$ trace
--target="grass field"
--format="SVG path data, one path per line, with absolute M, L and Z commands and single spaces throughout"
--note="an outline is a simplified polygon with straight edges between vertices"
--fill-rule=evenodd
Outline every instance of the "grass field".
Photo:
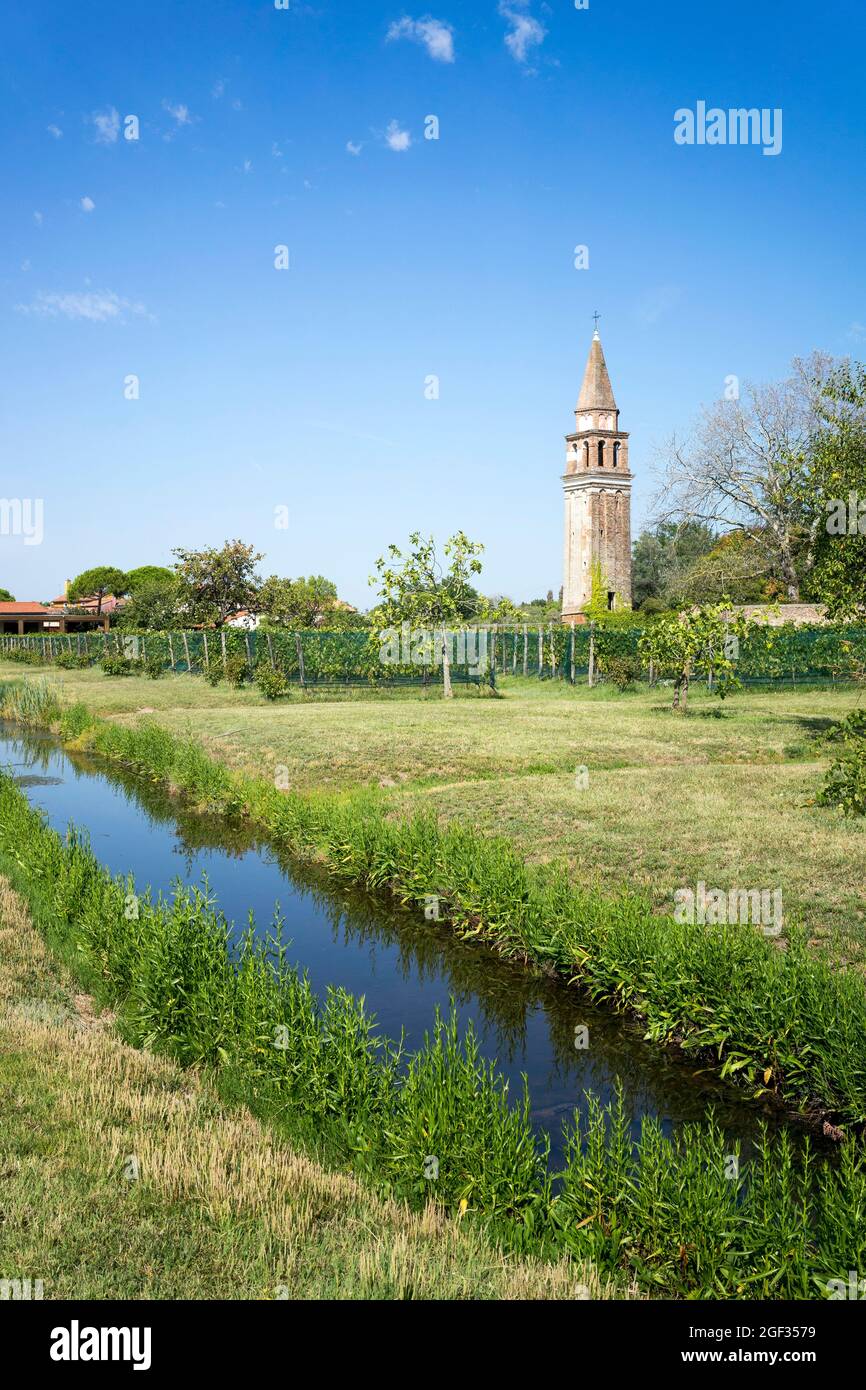
M 62 674 L 63 697 L 125 724 L 150 716 L 176 733 L 192 734 L 215 757 L 253 776 L 270 779 L 282 767 L 297 790 L 383 785 L 400 814 L 425 803 L 441 814 L 511 838 L 530 862 L 566 859 L 577 879 L 614 891 L 624 884 L 644 890 L 660 910 L 671 908 L 674 891 L 702 880 L 709 888 L 783 888 L 786 914 L 808 925 L 814 944 L 859 967 L 866 959 L 866 826 L 810 804 L 828 758 L 820 738 L 861 699 L 856 689 L 744 691 L 723 702 L 698 690 L 687 717 L 672 714 L 666 689 L 625 693 L 513 677 L 502 680 L 499 699 L 466 694 L 452 702 L 417 693 L 345 699 L 298 695 L 270 704 L 251 689 L 212 688 L 198 677 L 112 678 L 90 670 Z M 21 666 L 0 664 L 2 679 L 22 679 Z M 588 788 L 575 787 L 576 766 L 588 768 Z

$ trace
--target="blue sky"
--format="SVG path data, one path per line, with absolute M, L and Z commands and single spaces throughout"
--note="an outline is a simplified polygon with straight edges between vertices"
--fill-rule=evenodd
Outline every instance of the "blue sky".
M 569 0 L 477 0 L 419 5 L 325 0 L 278 10 L 270 0 L 72 5 L 50 1 L 5 12 L 0 39 L 3 228 L 0 243 L 0 420 L 5 498 L 44 498 L 44 541 L 0 535 L 0 583 L 21 598 L 50 598 L 85 565 L 169 563 L 172 545 L 195 547 L 239 536 L 265 550 L 264 573 L 326 573 L 351 602 L 369 605 L 368 576 L 378 553 L 416 528 L 443 537 L 460 527 L 487 546 L 482 589 L 528 599 L 560 585 L 564 445 L 598 308 L 603 345 L 632 451 L 635 532 L 648 512 L 657 447 L 723 391 L 727 375 L 767 380 L 812 348 L 866 355 L 864 69 L 866 9 L 861 3 L 734 0 L 712 6 L 594 0 L 582 11 Z M 774 157 L 753 145 L 676 145 L 674 111 L 707 106 L 782 109 L 783 149 Z M 274 269 L 275 246 L 289 246 L 290 269 Z M 589 270 L 574 269 L 577 244 L 589 246 Z M 124 399 L 124 380 L 139 377 L 139 400 Z M 424 139 L 427 116 L 439 118 L 439 140 Z M 139 140 L 122 135 L 128 115 L 139 119 Z M 439 400 L 425 399 L 425 380 L 439 377 Z M 276 507 L 288 508 L 288 528 L 274 527 Z

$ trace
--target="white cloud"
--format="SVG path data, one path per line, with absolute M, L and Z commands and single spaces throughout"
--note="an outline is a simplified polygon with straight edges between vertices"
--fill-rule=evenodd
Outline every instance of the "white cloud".
M 408 131 L 401 129 L 397 120 L 392 120 L 387 129 L 385 135 L 386 142 L 391 150 L 399 152 L 407 150 L 411 144 L 411 136 Z
M 47 130 L 57 139 L 62 138 L 63 132 L 57 125 L 52 123 L 47 126 Z
M 349 139 L 346 144 L 346 149 L 352 156 L 359 156 L 363 147 L 363 143 L 356 143 Z
M 43 213 L 40 211 L 34 211 L 33 215 L 34 221 L 37 226 L 41 226 L 43 222 Z
M 95 202 L 90 197 L 85 195 L 80 201 L 80 205 L 83 210 L 88 213 L 93 211 L 95 208 Z
M 423 44 L 431 58 L 437 61 L 448 63 L 454 62 L 453 30 L 448 23 L 426 16 L 418 20 L 405 17 L 392 23 L 387 34 L 387 40 L 392 41 L 405 38 Z
M 278 159 L 283 157 L 283 151 L 279 147 L 276 141 L 272 143 L 271 152 L 273 157 Z
M 91 292 L 39 293 L 31 305 L 16 305 L 19 312 L 50 318 L 64 317 L 71 320 L 84 320 L 92 322 L 124 321 L 128 315 L 153 319 L 142 302 L 132 302 L 109 291 Z
M 505 38 L 505 43 L 515 60 L 522 64 L 526 62 L 533 47 L 540 46 L 546 36 L 547 32 L 539 21 L 524 11 L 514 7 L 523 4 L 526 0 L 512 0 L 512 4 L 505 0 L 500 0 L 499 13 L 508 21 L 510 28 Z
M 219 100 L 223 95 L 226 88 L 226 84 L 225 80 L 220 78 L 215 82 L 211 92 L 212 99 Z
M 253 166 L 251 160 L 245 158 L 242 168 L 242 172 L 245 174 L 251 172 Z
M 90 118 L 96 129 L 95 142 L 102 144 L 111 144 L 116 142 L 119 136 L 120 124 L 119 112 L 115 108 L 111 107 L 102 112 L 94 112 Z
M 162 102 L 163 109 L 167 111 L 180 126 L 191 124 L 193 118 L 186 104 L 180 103 L 173 105 L 167 99 Z

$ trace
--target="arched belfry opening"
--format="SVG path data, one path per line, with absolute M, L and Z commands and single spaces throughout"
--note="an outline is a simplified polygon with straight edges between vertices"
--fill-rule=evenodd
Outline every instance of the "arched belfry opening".
M 564 621 L 583 621 L 583 609 L 591 597 L 592 574 L 600 565 L 608 608 L 631 607 L 631 564 L 630 497 L 632 479 L 628 459 L 628 433 L 619 429 L 619 412 L 596 325 L 575 410 L 575 430 L 566 437 L 567 457 L 563 482 L 565 506 L 565 537 L 562 615 Z

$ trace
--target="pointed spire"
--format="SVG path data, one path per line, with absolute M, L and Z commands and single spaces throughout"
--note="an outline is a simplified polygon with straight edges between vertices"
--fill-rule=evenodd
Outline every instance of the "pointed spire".
M 617 410 L 616 404 L 601 344 L 597 325 L 592 340 L 581 389 L 577 404 L 577 411 L 598 409 Z

